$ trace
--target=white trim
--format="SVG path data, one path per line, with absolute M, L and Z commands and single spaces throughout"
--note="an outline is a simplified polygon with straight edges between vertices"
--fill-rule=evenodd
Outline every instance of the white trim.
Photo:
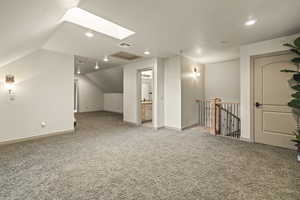
M 124 123 L 128 125 L 135 126 L 142 126 L 140 124 L 128 121 L 123 120 L 123 124 Z
M 84 111 L 80 112 L 80 111 L 77 112 L 78 114 L 83 113 L 88 113 L 101 112 L 106 111 L 104 110 L 94 110 L 92 111 Z
M 252 108 L 251 107 L 252 102 L 251 91 L 251 57 L 264 54 L 278 52 L 288 50 L 288 48 L 283 46 L 284 43 L 291 42 L 296 38 L 300 36 L 298 33 L 294 35 L 285 37 L 278 38 L 271 40 L 256 43 L 247 45 L 241 46 L 240 51 L 240 95 L 241 109 L 240 107 L 241 115 L 241 136 L 248 139 L 251 139 L 252 130 L 251 117 Z
M 165 126 L 163 128 L 175 131 L 180 131 L 181 133 L 182 129 L 180 128 L 173 127 Z
M 107 110 L 103 109 L 105 110 L 98 111 L 99 112 L 107 112 L 117 114 L 123 115 L 123 112 L 120 112 Z M 97 111 L 96 111 L 96 112 L 97 112 Z
M 12 144 L 35 140 L 49 137 L 61 135 L 73 133 L 75 133 L 75 129 L 73 128 L 74 129 L 69 129 L 58 131 L 48 133 L 40 135 L 31 136 L 31 137 L 22 138 L 14 139 L 3 141 L 0 142 L 0 146 Z
M 180 128 L 183 130 L 189 129 L 199 126 L 199 125 L 200 124 L 196 123 L 194 124 Z
M 240 140 L 246 142 L 250 143 L 254 143 L 251 139 L 240 137 Z
M 137 102 L 137 109 L 136 107 L 137 113 L 137 121 L 138 125 L 142 125 L 141 105 L 142 96 L 141 92 L 142 88 L 142 72 L 145 71 L 151 71 L 152 73 L 152 82 L 151 80 L 152 88 L 152 120 L 151 120 L 152 122 L 154 118 L 153 105 L 155 100 L 153 94 L 155 93 L 155 89 L 153 84 L 154 82 L 154 78 L 153 69 L 154 71 L 153 67 L 144 67 L 146 68 L 138 69 L 137 72 Z

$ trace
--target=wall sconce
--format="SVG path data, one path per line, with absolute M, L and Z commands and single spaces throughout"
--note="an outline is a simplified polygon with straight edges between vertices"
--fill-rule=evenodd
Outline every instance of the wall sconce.
M 15 89 L 15 77 L 12 75 L 6 75 L 5 79 L 5 83 L 4 85 L 5 89 L 7 89 L 9 94 L 13 94 Z
M 197 78 L 195 77 L 200 77 L 201 74 L 200 73 L 198 70 L 199 69 L 195 67 L 193 73 L 194 77 Z

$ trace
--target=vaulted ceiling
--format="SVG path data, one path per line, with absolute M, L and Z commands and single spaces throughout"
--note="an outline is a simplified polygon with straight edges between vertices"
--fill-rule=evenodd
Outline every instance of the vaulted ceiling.
M 104 70 L 100 70 L 93 73 L 91 73 L 85 74 L 86 77 L 95 84 L 105 93 L 122 93 L 123 91 L 123 71 L 122 67 L 115 67 L 111 68 L 108 68 Z
M 228 1 L 212 0 L 131 0 L 124 1 L 120 0 L 85 0 L 78 3 L 78 0 L 28 0 L 24 1 L 16 0 L 8 0 L 0 4 L 0 24 L 1 30 L 0 45 L 0 66 L 39 48 L 43 48 L 68 54 L 84 56 L 92 59 L 101 60 L 106 56 L 121 50 L 143 56 L 143 52 L 147 49 L 151 52 L 151 56 L 165 57 L 181 53 L 198 61 L 204 63 L 214 62 L 232 59 L 239 57 L 239 46 L 241 45 L 296 33 L 300 31 L 300 17 L 298 13 L 300 9 L 300 0 L 232 0 Z M 120 41 L 98 33 L 92 38 L 87 38 L 84 34 L 87 30 L 81 27 L 68 23 L 62 23 L 60 19 L 68 9 L 77 5 L 81 8 L 136 32 L 136 34 L 124 40 L 133 46 L 124 50 L 119 45 Z M 243 24 L 251 17 L 258 20 L 254 26 L 247 27 Z M 104 65 L 118 65 L 124 63 L 122 60 L 112 59 L 108 64 L 102 63 Z
M 21 57 L 42 47 L 58 28 L 61 23 L 60 19 L 68 9 L 78 5 L 79 0 L 8 0 L 3 0 L 0 5 L 0 25 L 1 29 L 0 33 L 0 67 Z

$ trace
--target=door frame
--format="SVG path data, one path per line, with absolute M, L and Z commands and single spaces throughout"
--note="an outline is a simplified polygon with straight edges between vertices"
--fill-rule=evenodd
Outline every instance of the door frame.
M 255 59 L 263 57 L 268 57 L 284 55 L 290 53 L 290 51 L 288 50 L 283 50 L 285 51 L 281 51 L 263 54 L 251 56 L 250 59 L 250 142 L 256 143 L 255 136 L 255 108 L 256 110 L 255 103 L 255 98 L 254 94 L 255 94 L 254 88 L 255 85 L 254 80 L 255 68 L 254 63 Z
M 142 125 L 141 112 L 141 94 L 142 86 L 141 73 L 144 71 L 152 71 L 152 105 L 152 123 L 153 125 L 154 114 L 153 110 L 154 106 L 154 100 L 153 95 L 155 91 L 154 86 L 154 72 L 152 67 L 145 67 L 145 68 L 137 70 L 137 88 L 136 87 L 137 91 L 136 96 L 137 97 L 136 101 L 137 109 L 136 107 L 137 115 L 137 125 Z

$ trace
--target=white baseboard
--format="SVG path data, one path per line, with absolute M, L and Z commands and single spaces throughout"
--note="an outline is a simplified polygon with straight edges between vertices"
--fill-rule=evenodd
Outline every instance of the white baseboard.
M 199 125 L 198 123 L 195 124 L 183 127 L 182 130 L 184 130 L 188 129 L 193 128 Z
M 103 110 L 104 112 L 108 112 L 118 114 L 123 114 L 123 112 L 114 111 L 108 110 Z
M 84 111 L 80 111 L 80 110 L 76 113 L 80 114 L 81 113 L 88 113 L 101 112 L 105 110 L 98 110 Z
M 157 131 L 158 130 L 166 128 L 163 126 L 159 127 L 153 127 L 153 129 Z
M 141 126 L 137 123 L 131 122 L 123 120 L 123 123 L 130 125 L 137 126 Z
M 65 130 L 53 132 L 40 135 L 33 136 L 29 137 L 23 138 L 14 139 L 0 142 L 0 146 L 12 144 L 24 142 L 29 141 L 45 138 L 50 137 L 61 135 L 67 134 L 74 133 L 74 129 L 67 129 L 69 130 Z
M 170 130 L 178 131 L 182 131 L 182 128 L 173 127 L 165 126 L 163 127 Z
M 240 140 L 243 141 L 251 143 L 254 143 L 250 140 L 252 139 L 241 137 L 240 136 Z

